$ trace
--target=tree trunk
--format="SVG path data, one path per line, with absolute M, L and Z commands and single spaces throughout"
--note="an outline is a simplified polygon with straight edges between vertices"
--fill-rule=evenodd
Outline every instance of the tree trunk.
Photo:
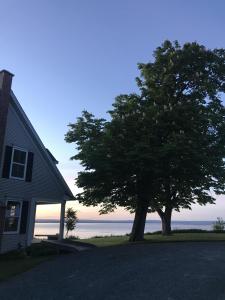
M 162 223 L 162 234 L 165 235 L 170 235 L 171 233 L 171 223 L 172 209 L 170 208 L 166 208 L 164 213 L 162 210 L 159 210 L 157 211 L 161 219 Z
M 131 242 L 144 240 L 144 232 L 146 219 L 148 208 L 148 204 L 138 203 L 137 208 L 135 212 L 135 216 L 134 220 L 131 234 L 129 240 Z

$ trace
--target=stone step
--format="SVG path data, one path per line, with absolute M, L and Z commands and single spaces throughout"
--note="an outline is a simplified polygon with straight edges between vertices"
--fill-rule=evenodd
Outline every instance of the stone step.
M 88 250 L 96 246 L 88 244 L 85 243 L 83 244 L 80 242 L 77 243 L 77 242 L 72 243 L 66 242 L 55 240 L 43 240 L 42 242 L 50 244 L 55 245 L 61 249 L 71 251 L 71 252 L 84 251 Z

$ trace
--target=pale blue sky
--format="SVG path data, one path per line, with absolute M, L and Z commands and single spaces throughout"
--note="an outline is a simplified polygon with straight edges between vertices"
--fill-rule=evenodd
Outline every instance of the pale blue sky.
M 134 78 L 138 75 L 137 62 L 146 62 L 151 59 L 152 51 L 166 39 L 177 40 L 182 43 L 188 41 L 196 41 L 212 48 L 219 47 L 225 47 L 225 20 L 224 16 L 225 4 L 224 0 L 190 0 L 152 1 L 116 0 L 112 1 L 94 0 L 85 1 L 67 0 L 62 1 L 56 0 L 19 0 L 0 0 L 0 69 L 7 69 L 15 74 L 13 85 L 13 89 L 20 102 L 44 143 L 53 153 L 60 162 L 60 169 L 72 187 L 75 174 L 80 164 L 68 161 L 73 152 L 73 146 L 64 143 L 64 135 L 67 129 L 67 124 L 74 121 L 80 115 L 82 110 L 86 109 L 99 116 L 106 116 L 106 111 L 110 108 L 115 96 L 121 93 L 129 93 L 136 89 Z M 225 217 L 225 201 L 220 200 L 216 207 L 202 208 L 195 208 L 192 214 L 184 212 L 175 218 L 212 219 L 219 215 Z M 82 217 L 98 216 L 92 210 L 79 207 Z M 121 214 L 108 216 L 120 218 Z

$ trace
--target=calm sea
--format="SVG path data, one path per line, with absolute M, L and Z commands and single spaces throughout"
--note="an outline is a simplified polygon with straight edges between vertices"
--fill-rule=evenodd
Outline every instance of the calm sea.
M 87 222 L 79 222 L 75 230 L 69 233 L 71 235 L 75 235 L 81 238 L 87 238 L 95 236 L 104 235 L 123 235 L 130 232 L 132 227 L 132 222 L 126 221 L 118 222 L 112 221 L 114 222 L 105 222 L 89 221 Z M 212 229 L 213 221 L 172 221 L 172 229 L 199 229 L 210 230 Z M 55 223 L 42 223 L 36 222 L 35 226 L 35 230 L 34 234 L 37 235 L 42 235 L 40 234 L 46 235 L 57 234 L 59 231 L 59 223 L 53 222 Z M 152 232 L 156 231 L 161 230 L 161 221 L 146 221 L 145 232 Z

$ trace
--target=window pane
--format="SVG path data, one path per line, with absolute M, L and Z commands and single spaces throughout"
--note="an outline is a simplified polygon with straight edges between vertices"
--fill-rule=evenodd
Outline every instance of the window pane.
M 25 164 L 26 158 L 26 152 L 14 149 L 13 163 L 14 162 Z
M 19 217 L 20 213 L 20 202 L 12 201 L 8 201 L 7 206 L 6 213 L 6 217 Z
M 20 217 L 21 203 L 17 201 L 8 201 L 7 204 L 6 215 L 5 222 L 5 226 L 4 230 L 6 231 L 13 232 L 18 230 L 19 218 Z
M 5 229 L 3 230 L 8 231 L 17 231 L 18 227 L 19 218 L 13 217 L 8 217 L 10 218 L 6 218 L 5 221 Z
M 13 177 L 22 178 L 24 177 L 24 172 L 25 166 L 23 165 L 19 165 L 15 163 L 13 163 L 12 168 L 11 176 Z

